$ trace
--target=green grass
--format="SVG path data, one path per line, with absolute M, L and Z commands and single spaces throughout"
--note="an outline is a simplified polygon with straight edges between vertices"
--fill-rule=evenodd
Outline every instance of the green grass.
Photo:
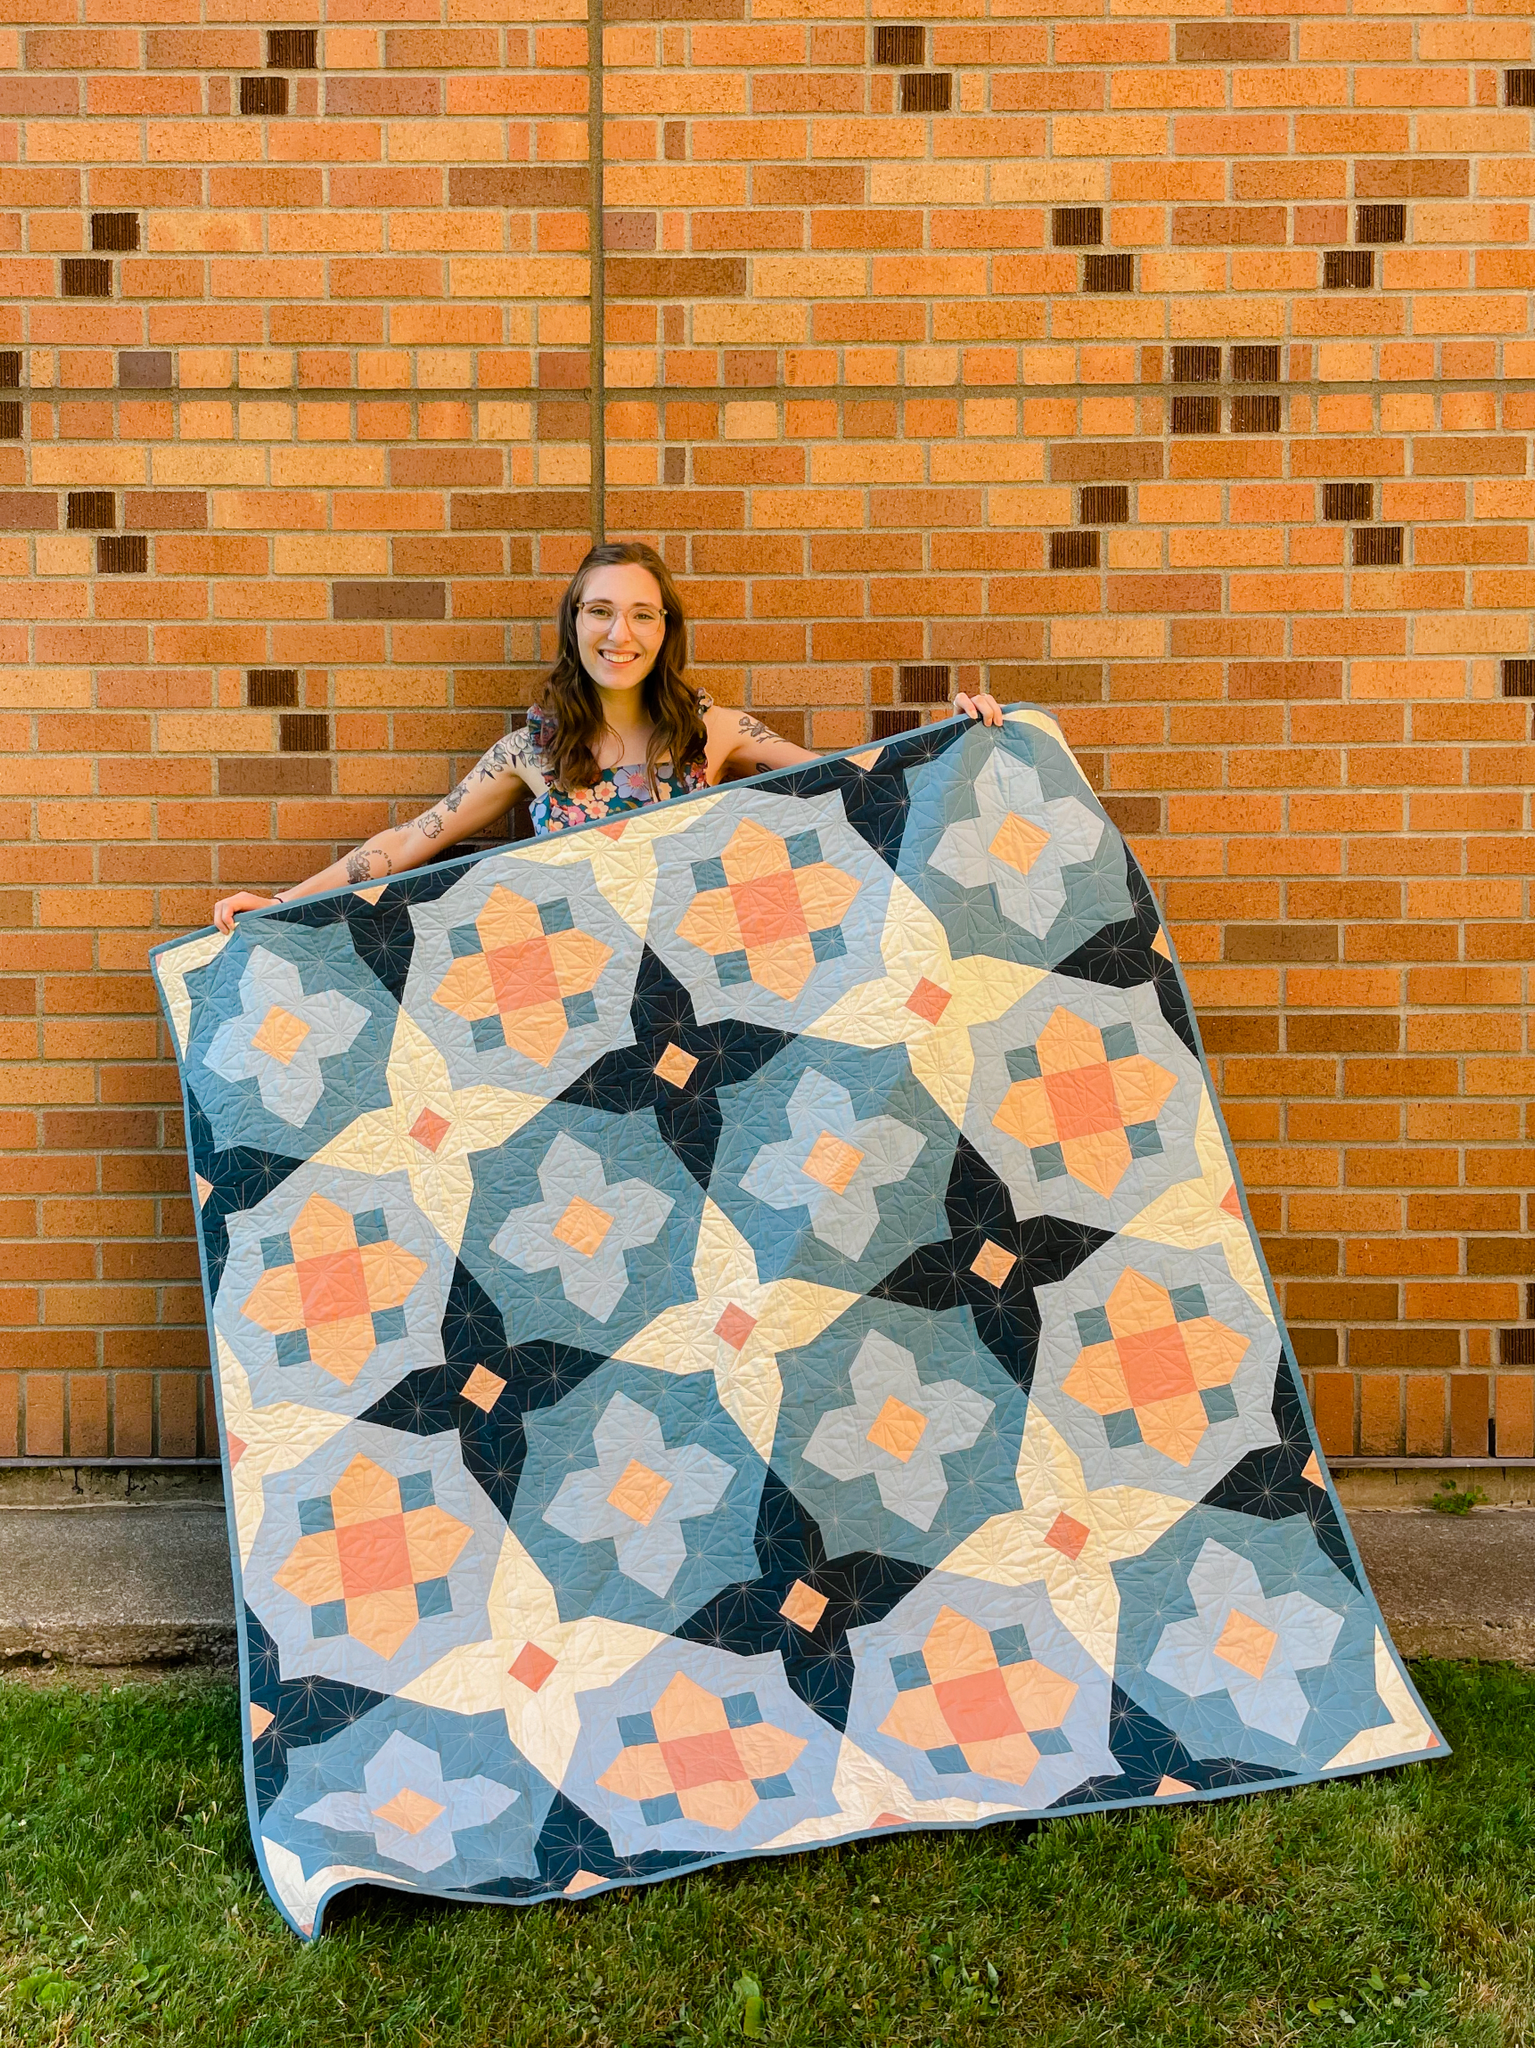
M 359 1891 L 341 1899 L 319 1944 L 301 1946 L 264 1898 L 247 1839 L 234 1692 L 214 1685 L 81 1691 L 0 1685 L 0 2042 L 95 2048 L 121 2043 L 361 2048 L 714 2043 L 741 2040 L 746 2027 L 778 2043 L 1066 2044 L 1420 2044 L 1481 2048 L 1535 2042 L 1535 1676 L 1504 1666 L 1423 1665 L 1417 1679 L 1457 1752 L 1450 1763 L 1179 1811 L 1139 1812 L 881 1841 L 729 1867 L 576 1905 L 472 1909 Z M 767 2014 L 748 2004 L 747 1976 L 759 1982 Z

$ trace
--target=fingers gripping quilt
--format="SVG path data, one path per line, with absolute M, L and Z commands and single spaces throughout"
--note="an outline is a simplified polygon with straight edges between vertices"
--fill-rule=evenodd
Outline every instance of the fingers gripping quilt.
M 338 1890 L 367 1881 L 475 1900 L 535 1901 L 873 1833 L 1232 1793 L 1446 1753 L 1384 1631 L 1320 1457 L 1203 1061 L 1192 1011 L 1149 887 L 1048 715 L 1016 709 L 998 731 L 958 722 L 585 829 L 295 905 L 160 948 L 154 963 L 181 1062 L 238 1589 L 250 1821 L 272 1898 L 306 1936 Z

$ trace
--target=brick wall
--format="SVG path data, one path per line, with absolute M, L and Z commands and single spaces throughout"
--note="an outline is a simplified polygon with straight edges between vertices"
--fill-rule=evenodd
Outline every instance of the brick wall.
M 211 1448 L 202 1317 L 174 1082 L 144 956 L 234 886 L 288 882 L 441 790 L 531 695 L 557 589 L 595 531 L 647 534 L 687 578 L 702 681 L 826 748 L 913 722 L 954 684 L 1052 704 L 1156 882 L 1187 967 L 1257 1215 L 1333 1452 L 1484 1455 L 1532 1453 L 1527 980 L 1533 515 L 1532 0 L 1352 0 L 1194 20 L 1182 0 L 955 0 L 876 19 L 848 0 L 608 0 L 601 28 L 572 0 L 330 0 L 324 17 L 234 0 L 5 0 L 0 31 L 0 386 L 0 831 L 0 984 L 5 1080 L 0 1455 L 185 1456 Z

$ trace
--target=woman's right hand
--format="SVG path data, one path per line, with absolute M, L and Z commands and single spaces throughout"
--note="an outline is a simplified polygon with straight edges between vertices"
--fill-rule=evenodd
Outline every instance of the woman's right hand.
M 276 902 L 274 898 L 243 890 L 221 900 L 214 906 L 213 921 L 218 930 L 226 934 L 233 933 L 235 916 L 243 912 L 269 908 Z

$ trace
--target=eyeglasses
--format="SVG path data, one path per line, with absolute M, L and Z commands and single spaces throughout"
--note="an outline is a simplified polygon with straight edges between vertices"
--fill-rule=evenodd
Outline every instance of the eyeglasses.
M 579 603 L 576 609 L 593 625 L 604 630 L 617 619 L 623 618 L 634 631 L 641 633 L 651 632 L 661 626 L 666 615 L 664 610 L 643 604 L 622 608 L 602 600 Z

